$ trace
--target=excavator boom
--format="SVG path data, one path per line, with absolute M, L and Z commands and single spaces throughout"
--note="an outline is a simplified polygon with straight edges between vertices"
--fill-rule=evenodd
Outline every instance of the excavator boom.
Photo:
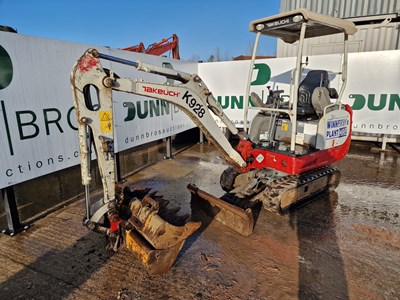
M 168 51 L 172 51 L 172 57 L 175 59 L 180 59 L 179 50 L 179 40 L 177 35 L 173 34 L 170 38 L 166 39 L 162 39 L 162 41 L 153 44 L 148 47 L 144 52 L 144 53 L 149 54 L 156 55 L 160 56 Z
M 238 152 L 234 150 L 216 123 L 211 113 L 218 117 L 234 135 L 239 132 L 228 118 L 205 84 L 199 76 L 144 63 L 131 61 L 100 53 L 94 49 L 88 49 L 77 62 L 72 70 L 71 81 L 78 124 L 80 148 L 82 182 L 85 187 L 86 209 L 85 225 L 91 230 L 108 235 L 113 242 L 111 246 L 115 251 L 124 240 L 127 245 L 140 258 L 151 274 L 159 274 L 168 270 L 175 260 L 186 238 L 199 228 L 200 222 L 188 222 L 178 225 L 170 224 L 159 215 L 161 203 L 160 199 L 143 194 L 137 195 L 128 189 L 121 192 L 116 189 L 115 174 L 113 110 L 112 91 L 120 91 L 164 100 L 177 106 L 183 111 L 201 128 L 208 139 L 213 141 L 229 163 L 239 168 L 244 168 L 246 163 Z M 102 68 L 100 59 L 116 62 L 134 67 L 138 70 L 163 76 L 181 82 L 177 84 L 161 84 L 140 81 L 128 78 L 122 78 Z M 103 185 L 103 198 L 93 203 L 90 199 L 89 187 L 91 180 L 90 169 L 92 144 L 95 151 Z M 94 86 L 98 103 L 92 103 L 91 90 Z M 109 226 L 104 225 L 109 222 Z
M 172 57 L 175 59 L 180 59 L 179 48 L 179 40 L 178 35 L 174 34 L 169 38 L 163 38 L 160 42 L 154 43 L 145 48 L 144 44 L 141 41 L 138 45 L 121 48 L 123 50 L 127 50 L 127 51 L 143 53 L 153 55 L 160 56 L 169 51 L 172 51 Z
M 124 50 L 134 52 L 141 53 L 145 51 L 145 47 L 143 43 L 141 41 L 138 45 L 126 47 L 125 48 L 121 48 L 121 50 Z

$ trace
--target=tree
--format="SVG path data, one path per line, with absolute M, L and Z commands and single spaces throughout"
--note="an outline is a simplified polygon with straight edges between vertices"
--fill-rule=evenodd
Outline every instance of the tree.
M 190 59 L 187 60 L 190 62 L 199 62 L 200 60 L 200 56 L 196 54 L 193 54 Z
M 247 49 L 246 53 L 247 52 L 246 54 L 250 56 L 251 56 L 254 50 L 254 43 L 256 42 L 252 41 L 250 41 L 249 40 Z
M 215 61 L 221 61 L 220 50 L 220 48 L 218 47 L 216 47 L 214 53 Z

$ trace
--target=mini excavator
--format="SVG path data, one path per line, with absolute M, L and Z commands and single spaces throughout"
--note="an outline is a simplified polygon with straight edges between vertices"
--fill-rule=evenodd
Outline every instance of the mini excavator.
M 250 30 L 256 34 L 255 46 L 250 65 L 248 82 L 245 99 L 249 99 L 254 105 L 245 104 L 244 131 L 240 132 L 231 122 L 200 76 L 140 62 L 135 62 L 100 53 L 95 49 L 88 49 L 79 59 L 71 72 L 71 82 L 77 118 L 80 149 L 82 182 L 85 187 L 86 213 L 84 224 L 91 230 L 107 235 L 110 241 L 110 247 L 116 251 L 123 243 L 134 252 L 153 275 L 165 273 L 170 269 L 186 239 L 198 229 L 201 224 L 188 219 L 175 217 L 163 199 L 145 189 L 132 189 L 116 185 L 115 174 L 113 111 L 112 91 L 120 91 L 164 100 L 175 105 L 185 112 L 222 154 L 230 166 L 221 174 L 220 184 L 227 193 L 218 199 L 193 185 L 187 185 L 193 197 L 214 207 L 214 218 L 244 236 L 251 235 L 254 225 L 254 208 L 258 205 L 281 214 L 287 212 L 297 205 L 328 189 L 334 189 L 340 182 L 340 171 L 330 165 L 346 156 L 351 140 L 352 111 L 350 107 L 341 103 L 347 77 L 348 36 L 355 33 L 357 29 L 352 22 L 314 13 L 301 9 L 250 22 Z M 263 35 L 277 37 L 288 43 L 299 42 L 297 60 L 292 74 L 289 99 L 282 97 L 282 90 L 270 91 L 265 103 L 250 87 L 259 38 Z M 311 70 L 302 80 L 303 58 L 302 51 L 305 38 L 341 33 L 345 36 L 341 75 L 342 84 L 339 93 L 329 86 L 329 73 L 325 70 Z M 164 76 L 172 83 L 155 83 L 120 77 L 111 71 L 102 67 L 101 61 L 111 61 L 131 66 L 138 70 Z M 95 150 L 103 186 L 103 197 L 96 201 L 91 200 L 89 195 L 91 151 L 92 145 Z M 219 118 L 236 139 L 234 147 L 217 125 L 214 117 Z M 248 112 L 254 108 L 257 112 L 248 130 L 247 125 Z M 89 90 L 96 89 L 98 103 L 94 104 Z M 108 122 L 101 122 L 106 115 Z

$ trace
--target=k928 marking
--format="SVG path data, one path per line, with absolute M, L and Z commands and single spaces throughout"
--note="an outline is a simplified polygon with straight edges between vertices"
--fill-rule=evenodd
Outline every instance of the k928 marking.
M 205 112 L 205 110 L 204 105 L 201 104 L 194 98 L 193 97 L 188 91 L 186 91 L 182 98 L 183 101 L 184 99 L 187 105 L 188 103 L 188 105 L 199 118 L 201 118 L 204 116 Z

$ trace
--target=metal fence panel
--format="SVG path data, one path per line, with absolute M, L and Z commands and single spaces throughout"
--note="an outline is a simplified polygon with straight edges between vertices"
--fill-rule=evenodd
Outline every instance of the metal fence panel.
M 281 0 L 280 11 L 284 12 L 300 8 L 305 8 L 312 11 L 341 18 L 349 18 L 362 16 L 381 15 L 399 13 L 400 5 L 398 0 Z

